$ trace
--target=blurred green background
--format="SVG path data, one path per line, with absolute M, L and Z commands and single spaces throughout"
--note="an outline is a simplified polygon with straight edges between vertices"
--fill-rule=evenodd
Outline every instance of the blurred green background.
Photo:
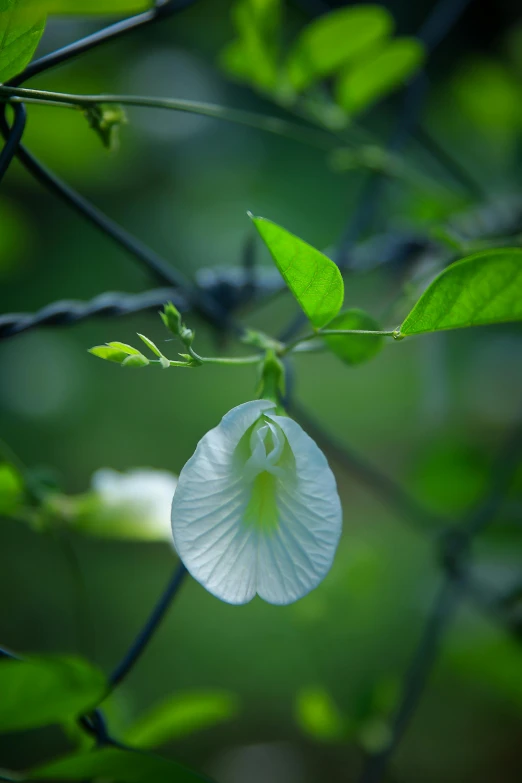
M 355 781 L 363 750 L 378 746 L 441 573 L 423 519 L 409 525 L 332 457 L 344 508 L 344 535 L 331 573 L 317 590 L 291 607 L 273 607 L 257 599 L 245 607 L 227 606 L 189 580 L 145 655 L 114 697 L 107 711 L 114 731 L 169 694 L 223 690 L 235 697 L 229 720 L 165 743 L 164 752 L 226 783 Z M 26 145 L 65 179 L 191 277 L 204 268 L 237 265 L 250 231 L 246 210 L 270 218 L 319 248 L 333 247 L 358 202 L 365 173 L 331 171 L 320 152 L 253 130 L 189 115 L 130 108 L 117 155 L 106 152 L 80 113 L 34 106 L 29 111 Z M 329 354 L 294 358 L 294 397 L 327 431 L 403 485 L 428 511 L 456 520 L 483 498 L 496 452 L 522 413 L 522 333 L 519 326 L 503 326 L 428 336 L 391 344 L 372 362 L 351 369 Z M 88 355 L 87 348 L 113 339 L 135 344 L 138 331 L 175 353 L 155 313 L 35 331 L 0 342 L 0 435 L 27 467 L 49 469 L 66 493 L 84 492 L 96 468 L 154 467 L 179 472 L 198 441 L 231 407 L 254 397 L 254 369 L 209 367 L 195 371 L 125 371 Z M 522 112 L 522 22 L 516 1 L 472 5 L 429 64 L 430 92 L 422 123 L 480 183 L 493 206 L 477 216 L 474 204 L 414 142 L 407 149 L 408 160 L 450 185 L 445 197 L 395 184 L 386 189 L 374 232 L 402 229 L 423 235 L 450 215 L 467 213 L 474 230 L 487 234 L 492 213 L 513 221 L 512 235 L 522 231 L 520 180 Z M 176 564 L 168 544 L 120 543 L 67 535 L 67 545 L 6 518 L 0 525 L 0 642 L 19 652 L 76 652 L 110 670 L 134 637 Z M 440 661 L 393 764 L 390 779 L 412 783 L 519 782 L 522 765 L 522 649 L 464 600 L 446 638 Z M 29 313 L 59 298 L 88 299 L 106 291 L 140 292 L 156 285 L 137 263 L 38 185 L 14 162 L 0 192 L 0 311 Z M 31 82 L 31 86 L 63 91 L 128 93 L 185 98 L 274 113 L 270 102 L 228 79 L 217 66 L 218 51 L 233 37 L 228 1 L 204 0 L 179 16 L 90 53 Z M 474 547 L 476 575 L 493 591 L 508 590 L 521 576 L 522 475 L 492 528 Z M 390 328 L 401 320 L 389 308 L 398 285 L 396 268 L 380 267 L 346 277 L 346 305 L 363 307 Z M 0 737 L 0 766 L 17 769 L 50 758 L 67 747 L 61 732 L 49 730 Z M 275 336 L 298 309 L 288 294 L 244 314 L 244 321 Z M 94 29 L 100 21 L 58 18 L 50 21 L 40 51 L 51 50 Z M 390 0 L 400 34 L 414 34 L 432 4 Z M 385 139 L 401 104 L 395 96 L 368 112 L 361 120 Z M 190 315 L 201 354 L 237 350 Z M 304 11 L 288 3 L 287 27 L 294 32 L 307 20 Z M 259 264 L 271 266 L 259 247 Z

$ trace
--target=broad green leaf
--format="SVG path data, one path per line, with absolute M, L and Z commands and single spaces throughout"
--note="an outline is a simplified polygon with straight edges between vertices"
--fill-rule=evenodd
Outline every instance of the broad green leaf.
M 348 364 L 353 365 L 362 363 L 372 358 L 379 353 L 383 346 L 384 338 L 379 335 L 375 336 L 365 335 L 332 335 L 323 337 L 332 352 Z M 342 312 L 327 324 L 327 329 L 348 329 L 378 331 L 380 327 L 372 317 L 362 310 L 353 308 Z
M 152 748 L 160 745 L 170 740 L 177 739 L 232 719 L 238 714 L 238 701 L 234 695 L 223 691 L 178 694 L 163 701 L 137 720 L 129 729 L 125 737 L 125 742 L 133 746 L 144 748 Z
M 234 76 L 269 91 L 276 87 L 278 79 L 279 35 L 281 20 L 281 0 L 239 0 L 233 10 L 233 19 L 239 36 L 221 52 L 221 63 L 225 69 Z
M 430 284 L 399 328 L 397 336 L 403 336 L 473 326 L 522 320 L 522 250 L 516 248 L 484 251 L 468 257 L 449 266 Z
M 22 502 L 24 493 L 24 482 L 18 471 L 11 465 L 5 462 L 0 464 L 0 514 L 9 514 L 15 512 Z
M 313 247 L 276 224 L 263 218 L 251 216 L 260 235 L 268 248 L 277 267 L 304 312 L 314 327 L 321 328 L 331 321 L 339 312 L 344 298 L 344 283 L 338 267 L 332 260 Z
M 295 708 L 295 718 L 302 731 L 317 740 L 324 742 L 336 742 L 344 738 L 347 732 L 347 725 L 329 693 L 325 689 L 318 687 L 302 689 L 297 696 Z
M 331 75 L 344 65 L 355 61 L 388 36 L 393 30 L 393 19 L 386 9 L 377 5 L 361 5 L 337 10 L 322 16 L 305 27 L 297 39 L 291 51 L 286 65 L 289 79 L 295 90 L 302 91 L 321 78 Z
M 32 58 L 43 32 L 45 25 L 45 11 L 34 7 L 25 0 L 1 0 L 0 5 L 0 82 L 4 83 L 14 76 L 22 72 Z
M 340 74 L 336 87 L 337 102 L 349 113 L 355 113 L 364 109 L 373 102 L 382 98 L 405 83 L 418 69 L 422 63 L 424 56 L 424 49 L 420 42 L 413 38 L 397 38 L 389 43 L 382 49 L 360 61 Z
M 102 359 L 118 363 L 122 363 L 127 357 L 129 355 L 127 350 L 123 350 L 119 348 L 109 345 L 102 345 L 100 346 L 96 346 L 88 350 L 88 352 Z
M 106 689 L 106 682 L 103 673 L 87 662 L 79 658 L 52 656 L 28 658 L 24 662 L 14 661 L 0 661 L 0 731 L 15 731 L 61 723 L 92 709 L 103 699 Z
M 90 752 L 83 752 L 61 758 L 37 768 L 28 773 L 29 780 L 72 781 L 81 781 L 95 777 L 107 778 L 125 783 L 201 783 L 205 781 L 210 783 L 209 779 L 174 762 L 151 754 L 122 750 L 115 748 L 106 748 Z
M 24 1 L 49 14 L 70 15 L 74 15 L 79 14 L 83 15 L 120 14 L 131 14 L 141 12 L 153 7 L 154 4 L 152 0 L 26 0 Z

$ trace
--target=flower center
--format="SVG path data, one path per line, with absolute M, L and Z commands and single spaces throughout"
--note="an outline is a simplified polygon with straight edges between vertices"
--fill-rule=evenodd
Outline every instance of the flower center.
M 254 527 L 260 531 L 267 532 L 276 530 L 279 524 L 279 519 L 276 500 L 276 482 L 286 474 L 284 468 L 280 465 L 286 440 L 282 431 L 275 423 L 261 419 L 253 428 L 249 441 L 250 455 L 243 468 L 243 477 L 248 481 L 252 481 L 252 486 L 250 499 L 244 514 L 243 521 L 245 525 Z

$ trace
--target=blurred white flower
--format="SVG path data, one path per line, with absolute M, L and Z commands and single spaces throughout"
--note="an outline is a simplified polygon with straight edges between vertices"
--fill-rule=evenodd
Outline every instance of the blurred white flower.
M 319 584 L 330 569 L 341 532 L 342 511 L 334 477 L 321 450 L 296 422 L 285 416 L 276 415 L 276 404 L 265 399 L 242 404 L 225 415 L 220 424 L 203 437 L 192 457 L 181 471 L 172 506 L 172 525 L 175 548 L 191 575 L 214 595 L 231 604 L 245 604 L 256 595 L 273 604 L 288 604 L 305 595 Z
M 109 537 L 134 538 L 142 540 L 166 540 L 172 543 L 172 535 L 170 523 L 170 510 L 173 496 L 177 483 L 177 476 L 167 471 L 143 468 L 136 468 L 123 473 L 107 468 L 101 468 L 93 474 L 91 484 L 102 505 L 102 515 L 95 531 L 91 528 L 90 532 Z

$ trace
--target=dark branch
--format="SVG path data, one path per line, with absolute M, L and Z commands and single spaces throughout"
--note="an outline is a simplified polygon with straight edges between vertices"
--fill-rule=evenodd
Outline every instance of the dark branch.
M 16 154 L 18 146 L 22 138 L 25 128 L 27 116 L 25 108 L 21 103 L 14 105 L 14 121 L 6 138 L 4 146 L 0 155 L 0 182 L 1 182 L 7 170 Z
M 93 49 L 100 45 L 121 37 L 137 29 L 164 19 L 194 4 L 195 0 L 173 0 L 162 5 L 155 7 L 145 12 L 117 22 L 80 40 L 74 42 L 56 51 L 42 57 L 30 63 L 22 73 L 10 80 L 7 84 L 11 86 L 19 86 L 31 78 Z
M 34 314 L 25 313 L 0 315 L 0 339 L 4 339 L 40 326 L 66 326 L 96 317 L 106 317 L 121 316 L 148 310 L 156 310 L 171 300 L 181 310 L 186 310 L 187 303 L 174 288 L 162 288 L 138 294 L 129 294 L 106 292 L 87 302 L 71 300 L 65 300 L 49 304 Z
M 128 651 L 109 677 L 110 684 L 113 688 L 124 679 L 142 654 L 164 617 L 168 609 L 181 587 L 187 572 L 181 561 L 177 566 L 172 577 L 145 624 Z

